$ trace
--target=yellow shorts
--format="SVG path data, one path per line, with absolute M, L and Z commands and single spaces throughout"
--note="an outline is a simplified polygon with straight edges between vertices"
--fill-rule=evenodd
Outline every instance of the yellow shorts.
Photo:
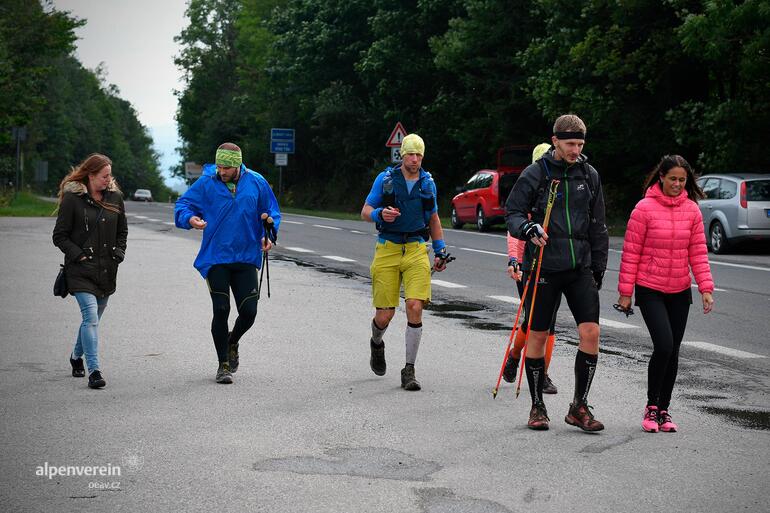
M 404 285 L 405 298 L 430 301 L 431 293 L 431 280 L 428 244 L 419 242 L 411 242 L 404 244 L 397 244 L 390 241 L 376 242 L 375 253 L 370 269 L 372 284 L 373 306 L 377 308 L 390 308 L 399 306 L 400 291 L 402 280 Z

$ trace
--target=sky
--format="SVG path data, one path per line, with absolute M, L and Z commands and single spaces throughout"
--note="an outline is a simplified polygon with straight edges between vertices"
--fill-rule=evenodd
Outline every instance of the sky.
M 176 165 L 180 159 L 174 149 L 179 145 L 175 117 L 177 103 L 172 91 L 182 89 L 181 72 L 172 61 L 181 49 L 172 39 L 186 26 L 186 0 L 52 0 L 55 10 L 70 12 L 73 17 L 87 20 L 86 25 L 75 32 L 78 37 L 76 55 L 85 68 L 93 69 L 103 62 L 107 73 L 106 81 L 119 87 L 120 97 L 130 102 L 138 114 L 140 122 L 150 130 L 156 149 L 161 155 L 161 169 L 168 185 L 176 189 L 182 188 L 182 180 L 170 178 L 169 168 Z

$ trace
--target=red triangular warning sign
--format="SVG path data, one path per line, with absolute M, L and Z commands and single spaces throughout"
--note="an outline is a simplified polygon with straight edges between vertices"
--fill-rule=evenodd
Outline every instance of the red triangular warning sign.
M 400 147 L 403 139 L 407 134 L 406 130 L 403 126 L 399 121 L 395 126 L 391 134 L 386 143 L 386 147 Z

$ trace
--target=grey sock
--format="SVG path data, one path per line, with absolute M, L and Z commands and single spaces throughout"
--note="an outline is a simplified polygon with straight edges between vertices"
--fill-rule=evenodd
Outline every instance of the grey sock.
M 382 339 L 384 334 L 387 329 L 387 325 L 386 327 L 381 329 L 378 327 L 373 318 L 371 327 L 372 329 L 372 339 L 376 345 L 382 344 Z
M 413 324 L 408 322 L 405 334 L 406 360 L 406 364 L 415 364 L 422 333 L 422 323 Z

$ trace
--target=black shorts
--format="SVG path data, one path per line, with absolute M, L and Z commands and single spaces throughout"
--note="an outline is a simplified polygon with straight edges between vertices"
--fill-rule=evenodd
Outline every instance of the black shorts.
M 535 291 L 534 283 L 530 286 L 525 299 L 525 309 L 532 314 L 532 321 L 531 330 L 536 331 L 548 331 L 556 309 L 563 293 L 577 325 L 586 322 L 599 323 L 599 294 L 590 269 L 584 268 L 582 269 L 551 273 L 541 272 L 536 289 L 534 310 L 531 306 L 532 295 Z

